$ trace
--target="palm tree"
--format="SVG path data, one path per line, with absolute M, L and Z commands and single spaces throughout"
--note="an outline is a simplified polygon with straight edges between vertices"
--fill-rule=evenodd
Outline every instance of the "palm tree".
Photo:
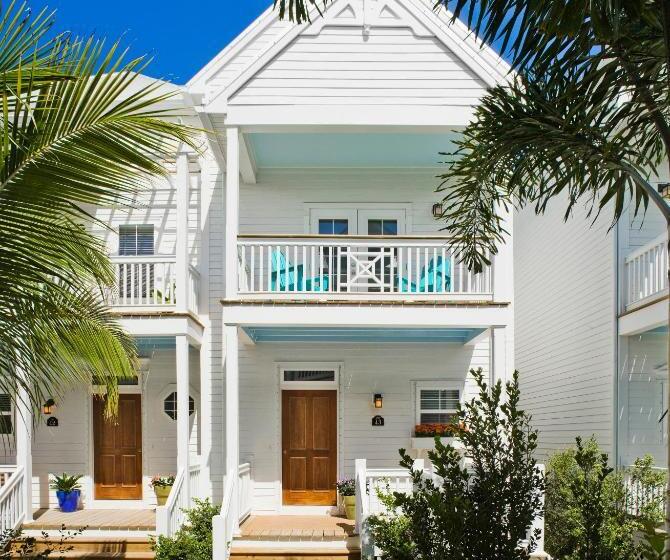
M 85 208 L 91 205 L 131 204 L 133 194 L 148 184 L 149 178 L 166 173 L 161 163 L 182 142 L 193 144 L 194 131 L 167 118 L 171 114 L 157 107 L 170 96 L 158 92 L 160 82 L 140 86 L 137 77 L 148 62 L 142 57 L 129 60 L 116 43 L 107 49 L 102 41 L 49 35 L 55 17 L 52 12 L 31 13 L 26 4 L 14 2 L 0 8 L 0 73 L 2 99 L 0 156 L 0 392 L 12 395 L 23 394 L 34 408 L 75 382 L 91 383 L 94 377 L 108 386 L 108 412 L 112 413 L 116 403 L 116 381 L 135 374 L 135 346 L 110 315 L 100 295 L 116 281 L 104 247 L 85 227 L 92 220 Z

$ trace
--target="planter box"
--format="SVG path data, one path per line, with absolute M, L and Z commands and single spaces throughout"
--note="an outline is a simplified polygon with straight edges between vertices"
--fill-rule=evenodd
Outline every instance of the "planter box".
M 433 450 L 435 447 L 435 442 L 434 437 L 411 437 L 411 448 L 415 450 Z M 440 440 L 443 444 L 450 444 L 455 447 L 459 447 L 460 445 L 454 437 L 441 437 Z

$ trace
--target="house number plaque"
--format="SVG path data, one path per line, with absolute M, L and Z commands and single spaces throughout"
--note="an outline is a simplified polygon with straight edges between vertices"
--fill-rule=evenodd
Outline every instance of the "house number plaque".
M 50 427 L 56 427 L 60 424 L 59 423 L 57 418 L 52 416 L 53 417 L 49 417 L 46 422 L 46 425 Z
M 384 419 L 382 416 L 378 415 L 377 415 L 372 418 L 372 426 L 384 426 Z

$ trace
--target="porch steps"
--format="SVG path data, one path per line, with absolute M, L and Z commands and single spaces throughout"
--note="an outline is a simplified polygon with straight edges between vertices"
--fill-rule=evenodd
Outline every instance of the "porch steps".
M 53 536 L 43 537 L 37 537 L 34 552 L 39 553 L 51 548 L 53 557 L 68 559 L 125 560 L 152 560 L 156 557 L 152 547 L 152 541 L 147 537 L 121 537 L 89 536 L 83 535 L 65 541 L 62 546 L 65 552 L 57 552 L 60 547 L 60 537 Z M 20 558 L 18 552 L 11 557 Z
M 291 543 L 286 543 L 282 546 L 269 548 L 248 546 L 237 546 L 233 543 L 230 553 L 231 560 L 361 560 L 360 550 L 353 549 L 331 548 L 321 546 L 307 549 L 291 547 Z

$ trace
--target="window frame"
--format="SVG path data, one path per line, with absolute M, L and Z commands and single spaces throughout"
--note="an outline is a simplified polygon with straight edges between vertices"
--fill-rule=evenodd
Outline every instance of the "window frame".
M 342 363 L 324 362 L 294 362 L 290 363 L 283 363 L 277 364 L 278 368 L 280 390 L 323 390 L 327 389 L 334 390 L 339 387 L 339 380 Z M 284 381 L 284 373 L 286 370 L 291 371 L 313 371 L 317 370 L 326 371 L 334 371 L 334 379 L 331 381 Z
M 447 381 L 439 380 L 433 381 L 424 381 L 416 382 L 415 387 L 415 425 L 421 425 L 421 413 L 451 414 L 455 414 L 457 409 L 437 409 L 427 410 L 421 409 L 421 392 L 424 390 L 459 390 L 459 403 L 463 405 L 464 386 L 464 382 L 453 380 Z
M 6 396 L 9 401 L 9 411 L 4 411 L 0 410 L 0 417 L 9 417 L 10 425 L 10 430 L 6 432 L 0 430 L 0 436 L 14 435 L 15 431 L 16 416 L 15 411 L 14 401 L 9 394 L 5 393 L 0 393 L 0 397 Z M 2 422 L 0 422 L 0 426 L 2 426 Z
M 137 256 L 152 256 L 156 254 L 156 229 L 154 224 L 122 224 L 118 226 L 118 238 L 117 255 L 122 256 L 134 257 Z M 138 240 L 139 236 L 139 228 L 151 228 L 152 241 L 151 252 L 147 253 L 140 252 Z M 131 253 L 122 251 L 122 235 L 128 235 L 133 232 L 130 230 L 134 229 L 135 245 L 135 251 Z

